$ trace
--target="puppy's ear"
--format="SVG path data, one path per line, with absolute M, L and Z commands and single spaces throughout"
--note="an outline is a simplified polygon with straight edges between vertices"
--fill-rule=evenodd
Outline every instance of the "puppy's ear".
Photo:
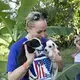
M 27 46 L 27 51 L 30 53 L 32 53 L 36 50 L 32 48 L 33 47 Z
M 38 39 L 35 38 L 31 40 L 30 45 L 30 46 L 35 48 L 40 46 L 40 43 Z
M 31 46 L 31 41 L 28 41 L 24 43 L 28 46 Z
M 54 46 L 55 46 L 53 43 L 51 44 Z
M 32 53 L 36 50 L 32 48 L 32 44 L 31 41 L 27 41 L 25 44 L 27 45 L 27 51 L 30 53 Z
M 26 42 L 25 44 L 29 47 L 35 47 L 36 43 L 37 40 L 32 39 L 32 40 Z

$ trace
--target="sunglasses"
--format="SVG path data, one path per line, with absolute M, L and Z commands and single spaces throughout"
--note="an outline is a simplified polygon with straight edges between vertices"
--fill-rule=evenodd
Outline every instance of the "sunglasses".
M 32 18 L 31 18 L 27 21 L 27 25 L 30 21 L 37 21 L 41 19 L 41 18 L 46 20 L 47 22 L 47 14 L 45 13 L 37 13 L 33 15 Z M 26 18 L 25 20 L 25 25 L 26 23 Z
M 31 20 L 33 20 L 38 21 L 41 17 L 43 19 L 47 19 L 47 14 L 46 13 L 43 13 L 39 14 L 35 14 Z

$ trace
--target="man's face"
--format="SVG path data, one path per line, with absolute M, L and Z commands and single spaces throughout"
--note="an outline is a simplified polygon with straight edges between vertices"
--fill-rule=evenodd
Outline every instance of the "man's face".
M 34 25 L 29 31 L 30 35 L 33 37 L 41 38 L 46 36 L 46 32 L 47 22 L 44 20 L 40 20 L 35 22 L 34 21 Z

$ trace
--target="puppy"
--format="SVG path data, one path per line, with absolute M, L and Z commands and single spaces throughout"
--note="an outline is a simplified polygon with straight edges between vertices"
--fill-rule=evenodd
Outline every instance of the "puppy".
M 30 53 L 32 53 L 36 50 L 41 50 L 42 49 L 42 45 L 40 40 L 37 38 L 33 38 L 32 40 L 25 42 L 24 41 L 24 45 L 27 45 L 27 51 Z
M 47 56 L 51 59 L 52 63 L 52 71 L 53 75 L 52 76 L 54 79 L 55 80 L 58 70 L 58 68 L 57 64 L 54 60 L 54 57 L 52 60 L 51 58 L 54 53 L 53 52 L 53 48 L 58 48 L 58 47 L 54 41 L 50 40 L 49 39 L 46 43 L 45 52 Z
M 30 54 L 36 51 L 37 50 L 42 50 L 42 46 L 41 41 L 37 38 L 32 38 L 34 39 L 24 42 L 23 45 L 21 47 L 20 52 L 18 56 L 18 65 L 20 66 L 21 65 L 27 60 L 26 55 L 26 48 L 27 50 Z M 27 45 L 27 49 L 26 47 Z M 26 46 L 25 47 L 25 45 L 26 45 Z
M 58 47 L 54 41 L 50 40 L 49 39 L 46 43 L 45 51 L 47 56 L 50 57 L 52 56 L 52 51 L 53 53 L 52 49 L 54 48 L 58 48 Z

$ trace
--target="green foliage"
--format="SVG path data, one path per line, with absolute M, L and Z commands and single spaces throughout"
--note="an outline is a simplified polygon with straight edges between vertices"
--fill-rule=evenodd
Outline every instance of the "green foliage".
M 18 15 L 15 19 L 10 18 L 11 15 L 10 14 L 12 13 L 8 12 L 7 11 L 8 9 L 10 12 L 10 9 L 9 4 L 3 3 L 5 2 L 0 1 L 0 39 L 4 40 L 1 42 L 0 40 L 0 44 L 1 44 L 0 47 L 4 46 L 6 46 L 1 43 L 3 43 L 5 41 L 7 42 L 3 44 L 6 44 L 6 43 L 9 44 L 8 46 L 5 47 L 8 48 L 9 45 L 10 45 L 14 42 L 18 40 L 23 34 L 25 28 L 24 21 L 26 15 L 27 17 L 27 15 L 30 11 L 33 6 L 37 3 L 37 0 L 21 0 L 21 5 L 19 9 L 18 10 L 17 14 L 15 15 L 19 14 Z M 3 50 L 0 54 L 1 55 L 1 59 L 3 60 L 3 56 L 5 55 L 3 55 L 5 52 Z M 8 53 L 8 51 L 6 51 L 7 55 Z M 2 12 L 4 11 L 2 10 L 6 10 L 6 11 Z
M 0 72 L 5 73 L 6 73 L 6 67 L 7 61 L 0 61 Z
M 24 28 L 26 26 L 22 25 L 24 24 L 25 15 L 26 17 L 27 15 L 30 11 L 31 9 L 34 5 L 35 4 L 37 3 L 37 0 L 33 0 L 31 4 L 31 1 L 29 0 L 21 0 L 21 5 L 19 9 L 18 10 L 18 15 L 15 20 L 11 20 L 10 18 L 4 18 L 2 17 L 4 16 L 0 14 L 0 18 L 3 23 L 5 24 L 3 28 L 4 29 L 1 33 L 1 36 L 3 34 L 5 29 L 7 30 L 8 34 L 10 34 L 11 37 L 13 41 L 15 41 L 19 39 L 20 37 L 18 36 L 22 35 L 18 33 L 21 33 L 22 32 Z M 0 5 L 4 2 L 0 1 L 2 2 Z M 5 16 L 7 17 L 7 15 L 3 15 Z M 8 3 L 7 6 L 9 6 Z M 6 10 L 5 6 L 4 7 Z M 0 30 L 1 32 L 1 28 Z M 3 9 L 2 8 L 2 10 L 3 10 Z M 6 12 L 5 11 L 5 13 L 6 13 Z M 8 14 L 9 16 L 9 13 Z M 21 31 L 21 32 L 20 32 L 20 31 Z
M 6 67 L 7 62 L 5 61 L 0 61 L 0 80 L 9 80 L 7 78 L 6 69 L 7 65 Z
M 61 35 L 65 36 L 71 34 L 69 33 L 73 32 L 73 28 L 64 27 L 56 26 L 48 26 L 47 30 L 47 34 L 50 36 L 51 36 L 55 35 L 53 36 L 57 35 Z
M 77 26 L 78 28 L 80 25 L 79 20 L 80 22 L 80 1 L 78 0 L 39 0 L 38 4 L 37 4 L 33 10 L 36 10 L 47 13 L 48 15 L 48 25 L 50 26 L 54 25 L 55 26 L 60 26 L 58 25 L 65 27 L 70 27 L 68 26 L 75 27 Z M 41 3 L 40 5 L 41 1 L 42 3 L 45 7 L 41 7 Z
M 4 18 L 8 15 L 10 14 L 7 12 L 1 12 L 0 10 L 0 23 L 2 20 L 2 18 Z
M 0 23 L 2 20 L 1 18 L 6 19 L 4 18 L 10 14 L 7 12 L 2 11 L 5 10 L 10 10 L 10 6 L 9 5 L 4 3 L 5 2 L 0 1 Z
M 18 14 L 17 21 L 18 23 L 22 23 L 27 15 L 30 11 L 33 6 L 37 3 L 37 0 L 22 0 L 21 3 L 21 5 L 19 9 L 18 10 Z
M 7 60 L 9 50 L 8 47 L 10 42 L 6 42 L 8 41 L 4 39 L 5 40 L 0 39 L 0 60 L 5 61 Z M 5 38 L 5 37 L 4 36 L 4 38 Z
M 65 49 L 61 49 L 60 51 L 63 61 L 64 64 L 73 64 L 74 62 L 74 60 L 71 55 L 76 51 L 75 47 L 69 47 Z
M 6 4 L 0 0 L 0 12 L 2 10 L 6 10 L 10 9 L 9 5 Z
M 59 73 L 56 79 L 57 80 L 75 80 L 75 76 L 80 72 L 80 64 L 74 64 L 70 65 L 66 67 L 65 67 L 63 71 Z

